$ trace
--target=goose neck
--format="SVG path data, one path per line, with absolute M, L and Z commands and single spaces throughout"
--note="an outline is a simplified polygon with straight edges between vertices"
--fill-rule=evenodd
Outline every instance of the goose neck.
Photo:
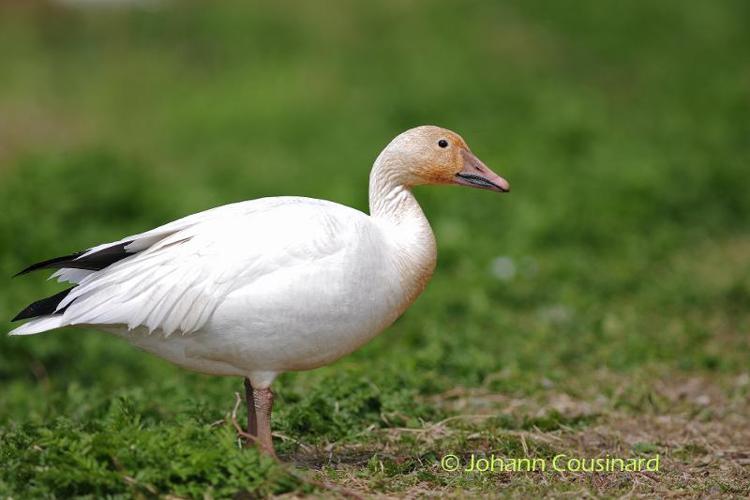
M 369 190 L 369 201 L 370 215 L 374 218 L 398 224 L 408 223 L 410 219 L 419 218 L 425 218 L 423 213 L 411 191 L 411 187 L 406 183 L 401 172 L 405 169 L 396 161 L 381 157 L 376 160 L 370 175 Z

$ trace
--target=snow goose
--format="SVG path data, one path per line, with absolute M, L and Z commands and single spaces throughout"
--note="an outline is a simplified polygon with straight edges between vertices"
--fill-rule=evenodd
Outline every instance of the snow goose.
M 190 370 L 216 375 L 244 377 L 248 411 L 248 431 L 265 452 L 273 454 L 271 428 L 272 382 L 282 371 L 314 369 L 332 362 L 362 346 L 395 321 L 421 293 L 434 271 L 437 250 L 432 230 L 410 188 L 425 184 L 455 184 L 501 192 L 509 191 L 509 183 L 482 164 L 458 134 L 435 126 L 420 126 L 398 135 L 378 156 L 371 171 L 369 186 L 370 215 L 329 201 L 297 197 L 272 197 L 230 204 L 191 215 L 149 231 L 30 266 L 18 274 L 40 269 L 57 269 L 53 276 L 74 286 L 27 306 L 13 320 L 31 320 L 12 331 L 10 335 L 29 335 L 67 326 L 92 327 L 120 336 L 136 346 Z

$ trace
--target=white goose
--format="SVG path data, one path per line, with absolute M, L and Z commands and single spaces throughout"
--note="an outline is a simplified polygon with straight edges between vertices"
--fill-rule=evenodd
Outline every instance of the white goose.
M 312 369 L 335 361 L 366 343 L 396 320 L 424 289 L 434 270 L 436 255 L 434 235 L 410 188 L 422 184 L 457 184 L 500 192 L 509 192 L 509 183 L 481 163 L 458 134 L 436 126 L 423 126 L 401 133 L 378 155 L 370 174 L 369 195 L 370 215 L 333 202 L 299 197 L 265 198 L 222 206 L 174 221 L 153 230 L 94 247 L 86 251 L 34 264 L 18 274 L 38 269 L 58 269 L 52 276 L 75 285 L 61 293 L 31 304 L 13 319 L 32 319 L 9 333 L 13 335 L 29 335 L 67 326 L 92 327 L 118 335 L 138 347 L 188 369 L 208 374 L 245 377 L 248 411 L 248 431 L 266 452 L 273 454 L 270 420 L 273 397 L 270 387 L 277 375 L 285 371 Z

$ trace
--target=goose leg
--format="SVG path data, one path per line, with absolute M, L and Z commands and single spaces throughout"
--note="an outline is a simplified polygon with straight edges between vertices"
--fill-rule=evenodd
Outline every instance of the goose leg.
M 262 389 L 253 389 L 253 396 L 257 418 L 257 437 L 261 450 L 275 457 L 275 454 L 272 440 L 271 427 L 271 417 L 273 402 L 273 393 L 269 387 Z
M 257 419 L 252 385 L 249 379 L 245 378 L 244 382 L 247 410 L 247 433 L 257 437 Z M 247 443 L 251 445 L 255 443 Z

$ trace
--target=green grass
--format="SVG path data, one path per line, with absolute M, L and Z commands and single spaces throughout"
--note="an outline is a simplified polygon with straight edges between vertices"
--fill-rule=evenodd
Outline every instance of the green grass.
M 44 3 L 0 5 L 0 275 L 9 277 L 27 264 L 141 231 L 191 212 L 238 200 L 291 194 L 325 198 L 366 210 L 368 166 L 397 132 L 429 122 L 458 130 L 481 158 L 514 186 L 509 196 L 451 188 L 421 188 L 416 192 L 437 234 L 439 261 L 434 279 L 422 297 L 392 328 L 361 350 L 327 368 L 280 377 L 274 422 L 280 454 L 294 469 L 240 449 L 229 417 L 242 381 L 199 376 L 182 371 L 105 334 L 73 329 L 27 338 L 0 338 L 0 497 L 232 497 L 314 493 L 340 486 L 366 495 L 619 495 L 623 493 L 748 496 L 750 309 L 750 38 L 747 1 L 609 3 L 595 1 L 388 2 L 164 3 L 159 8 L 79 10 Z M 447 473 L 437 465 L 446 453 L 552 457 L 558 453 L 598 456 L 662 454 L 665 463 L 657 474 Z M 62 287 L 36 276 L 7 280 L 0 289 L 0 318 L 10 318 L 27 303 Z

